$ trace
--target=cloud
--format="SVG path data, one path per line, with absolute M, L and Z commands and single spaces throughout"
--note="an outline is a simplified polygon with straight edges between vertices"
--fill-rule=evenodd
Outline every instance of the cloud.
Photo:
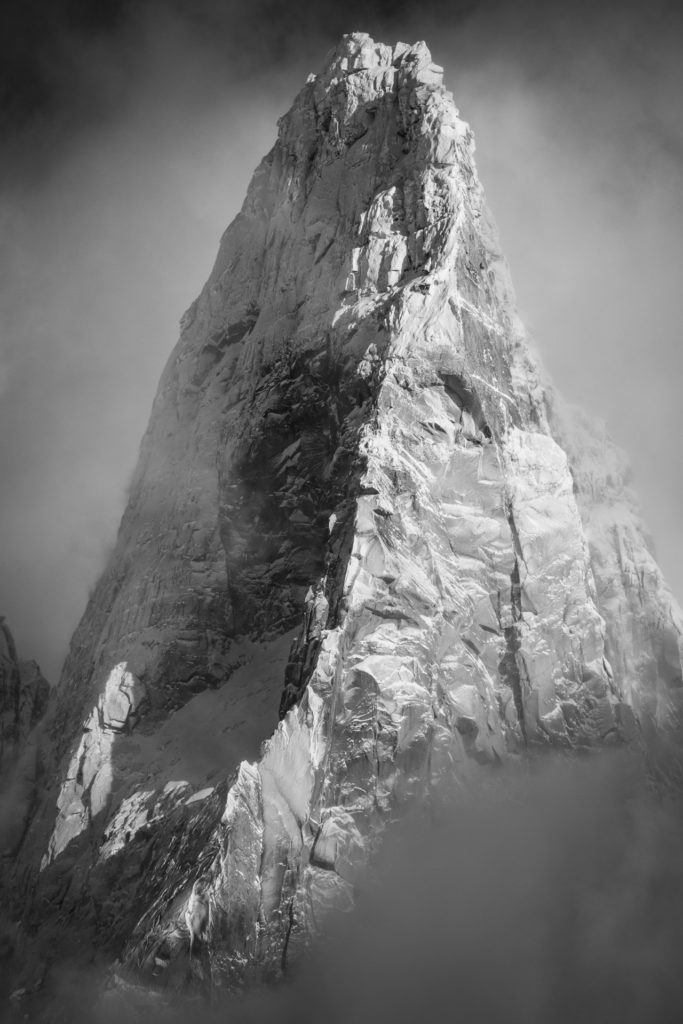
M 109 110 L 102 123 L 81 127 L 44 167 L 16 177 L 0 197 L 0 218 L 5 228 L 0 307 L 1 361 L 5 393 L 0 413 L 0 477 L 4 483 L 0 516 L 2 604 L 23 655 L 37 658 L 54 680 L 70 636 L 114 536 L 158 379 L 178 335 L 178 320 L 207 278 L 223 228 L 240 207 L 251 172 L 274 139 L 281 102 L 272 80 L 255 83 L 248 97 L 222 82 L 212 92 L 217 60 L 168 29 L 162 42 L 157 35 L 138 59 L 131 85 L 117 112 Z M 184 72 L 172 76 L 173 54 Z M 96 74 L 110 81 L 100 65 Z
M 679 961 L 683 932 L 683 836 L 680 801 L 649 794 L 636 765 L 618 755 L 593 755 L 581 763 L 546 757 L 481 779 L 467 794 L 447 790 L 405 813 L 390 829 L 353 913 L 328 921 L 326 938 L 306 953 L 283 985 L 253 989 L 225 1003 L 217 992 L 215 1008 L 175 997 L 175 1006 L 134 1011 L 135 998 L 129 992 L 103 1006 L 97 994 L 102 974 L 89 972 L 83 987 L 75 970 L 53 976 L 46 989 L 68 1005 L 70 1021 L 101 1020 L 139 1019 L 165 1021 L 192 1019 L 208 1024 L 229 1018 L 237 1024 L 328 1021 L 333 1024 L 459 1019 L 475 1024 L 610 1022 L 632 1024 L 678 1021 L 683 990 Z
M 683 596 L 683 544 L 678 526 L 683 493 L 680 456 L 669 442 L 683 431 L 683 414 L 675 393 L 683 372 L 683 351 L 679 343 L 683 320 L 677 294 L 683 259 L 683 214 L 679 200 L 683 178 L 683 121 L 677 99 L 683 91 L 682 22 L 667 3 L 627 4 L 616 10 L 603 4 L 543 8 L 533 2 L 515 6 L 493 23 L 484 7 L 474 14 L 463 32 L 441 32 L 436 49 L 462 112 L 476 130 L 479 171 L 501 231 L 503 248 L 511 266 L 523 319 L 532 328 L 541 357 L 563 394 L 605 420 L 614 439 L 627 450 L 635 470 L 635 480 L 664 570 L 678 597 Z

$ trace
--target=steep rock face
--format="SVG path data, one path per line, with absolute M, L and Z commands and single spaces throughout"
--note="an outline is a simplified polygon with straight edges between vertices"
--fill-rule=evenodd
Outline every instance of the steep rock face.
M 14 640 L 4 618 L 0 617 L 0 773 L 6 773 L 19 756 L 30 732 L 42 717 L 46 709 L 50 692 L 49 684 L 42 675 L 36 661 L 21 661 L 18 657 Z
M 36 800 L 40 761 L 38 727 L 47 709 L 50 695 L 50 685 L 42 675 L 36 662 L 19 660 L 13 637 L 3 617 L 0 617 L 0 858 L 10 858 L 21 842 L 33 806 Z
M 557 411 L 553 417 L 554 428 L 570 459 L 577 500 L 589 549 L 598 610 L 604 621 L 605 648 L 617 691 L 624 697 L 620 709 L 622 725 L 629 737 L 634 733 L 633 715 L 650 751 L 657 753 L 652 767 L 676 776 L 680 783 L 681 702 L 683 691 L 681 664 L 681 641 L 683 618 L 656 562 L 650 540 L 641 521 L 637 499 L 630 487 L 630 470 L 624 454 L 609 441 L 603 424 L 595 421 L 576 408 L 562 409 L 556 398 Z
M 473 141 L 424 45 L 388 47 L 357 34 L 345 38 L 280 123 L 278 142 L 255 173 L 244 207 L 225 234 L 210 281 L 183 320 L 182 335 L 162 378 L 115 551 L 73 641 L 50 731 L 60 781 L 33 823 L 23 851 L 36 922 L 47 906 L 110 949 L 153 984 L 173 990 L 186 982 L 188 938 L 183 916 L 194 880 L 200 877 L 212 908 L 207 933 L 190 965 L 199 983 L 228 986 L 251 970 L 277 972 L 330 906 L 350 904 L 355 880 L 394 809 L 447 776 L 457 778 L 543 747 L 577 750 L 642 738 L 664 753 L 668 772 L 676 768 L 682 714 L 681 619 L 644 539 L 622 461 L 599 425 L 563 408 L 531 357 L 473 161 Z

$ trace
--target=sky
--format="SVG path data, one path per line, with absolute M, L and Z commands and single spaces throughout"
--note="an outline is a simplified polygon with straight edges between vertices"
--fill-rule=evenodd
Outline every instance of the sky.
M 24 658 L 35 658 L 55 682 L 70 638 L 113 542 L 159 376 L 178 336 L 178 321 L 209 275 L 221 234 L 241 205 L 252 171 L 275 140 L 277 119 L 343 32 L 366 31 L 381 41 L 425 39 L 477 140 L 477 163 L 515 283 L 519 307 L 546 368 L 565 397 L 606 420 L 613 439 L 630 453 L 638 494 L 665 574 L 679 599 L 683 598 L 682 459 L 683 304 L 683 27 L 674 5 L 660 0 L 645 3 L 437 0 L 416 3 L 225 0 L 25 0 L 9 9 L 0 48 L 0 605 Z

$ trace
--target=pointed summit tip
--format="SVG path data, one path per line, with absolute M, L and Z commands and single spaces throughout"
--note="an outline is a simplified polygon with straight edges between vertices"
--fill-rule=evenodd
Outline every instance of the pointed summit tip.
M 332 79 L 340 75 L 369 70 L 394 69 L 400 66 L 411 66 L 416 74 L 422 69 L 441 74 L 443 69 L 433 63 L 430 51 L 424 41 L 418 41 L 412 44 L 398 42 L 392 45 L 374 41 L 369 34 L 361 32 L 353 32 L 344 35 L 336 46 L 327 53 L 322 70 L 318 76 L 313 75 L 309 76 L 309 82 L 318 79 Z
M 340 56 L 349 56 L 354 57 L 360 54 L 373 54 L 384 57 L 387 53 L 391 55 L 392 61 L 404 59 L 408 54 L 431 63 L 431 54 L 425 42 L 421 41 L 410 44 L 398 41 L 394 46 L 374 41 L 369 34 L 361 32 L 353 32 L 343 35 L 334 52 Z

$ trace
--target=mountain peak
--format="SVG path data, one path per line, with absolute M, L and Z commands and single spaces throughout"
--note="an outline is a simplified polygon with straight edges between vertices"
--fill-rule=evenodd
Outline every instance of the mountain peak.
M 431 54 L 425 42 L 419 41 L 413 44 L 398 42 L 392 46 L 374 41 L 368 34 L 359 32 L 344 35 L 336 47 L 330 50 L 324 61 L 325 70 L 332 69 L 350 72 L 370 69 L 376 67 L 395 67 L 401 64 L 410 64 L 420 66 L 428 66 L 431 62 Z
M 352 33 L 342 37 L 336 47 L 328 52 L 319 75 L 310 75 L 307 84 L 317 83 L 327 88 L 338 87 L 340 82 L 346 82 L 348 87 L 350 79 L 359 79 L 354 85 L 357 90 L 376 95 L 397 89 L 401 84 L 410 80 L 415 84 L 440 85 L 443 69 L 433 63 L 429 49 L 422 40 L 411 45 L 399 42 L 392 46 L 375 42 L 369 35 L 362 33 Z
M 26 830 L 23 854 L 35 909 L 67 919 L 155 988 L 186 976 L 187 945 L 184 921 L 197 882 L 213 913 L 197 944 L 207 972 L 228 987 L 256 974 L 276 975 L 310 938 L 330 907 L 347 907 L 390 818 L 440 784 L 463 786 L 471 776 L 548 751 L 578 753 L 614 745 L 647 746 L 668 772 L 679 765 L 683 712 L 681 618 L 647 546 L 625 478 L 624 462 L 601 432 L 568 414 L 531 353 L 473 159 L 473 141 L 423 43 L 390 47 L 355 33 L 344 37 L 280 122 L 278 140 L 257 169 L 241 212 L 224 234 L 212 276 L 183 319 L 181 337 L 163 373 L 114 551 L 72 642 L 51 724 L 53 783 Z

